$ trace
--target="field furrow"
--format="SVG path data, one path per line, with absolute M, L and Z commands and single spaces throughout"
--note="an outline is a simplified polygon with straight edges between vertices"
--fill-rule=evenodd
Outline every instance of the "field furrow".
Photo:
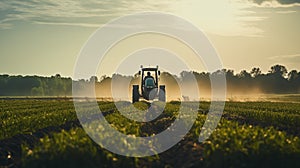
M 113 128 L 126 135 L 140 137 L 144 137 L 156 135 L 170 127 L 178 117 L 181 102 L 170 102 L 163 106 L 159 104 L 152 104 L 154 109 L 164 108 L 162 113 L 152 121 L 146 122 L 139 122 L 129 118 L 138 117 L 142 111 L 146 110 L 146 117 L 151 116 L 153 111 L 148 110 L 151 104 L 144 102 L 135 103 L 133 107 L 130 102 L 101 102 L 97 104 L 87 101 L 77 102 L 76 112 L 72 101 L 56 100 L 0 100 L 1 131 L 0 138 L 0 167 L 42 167 L 104 167 L 152 167 L 252 167 L 259 165 L 266 165 L 276 167 L 282 165 L 290 167 L 299 167 L 300 151 L 299 129 L 300 125 L 299 104 L 291 103 L 278 104 L 269 102 L 226 102 L 224 113 L 217 127 L 207 140 L 203 143 L 198 143 L 198 137 L 201 131 L 205 132 L 208 128 L 202 128 L 208 113 L 210 102 L 200 102 L 197 118 L 187 135 L 177 144 L 165 152 L 152 156 L 140 158 L 134 158 L 117 155 L 97 145 L 86 133 L 82 128 L 81 123 L 101 139 L 105 139 L 112 144 L 117 144 L 120 139 L 106 139 L 109 135 L 101 134 L 99 119 L 105 119 Z M 193 102 L 183 104 L 186 114 L 192 114 L 189 110 L 197 104 Z M 187 118 L 192 117 L 185 114 Z M 77 118 L 80 117 L 81 124 Z

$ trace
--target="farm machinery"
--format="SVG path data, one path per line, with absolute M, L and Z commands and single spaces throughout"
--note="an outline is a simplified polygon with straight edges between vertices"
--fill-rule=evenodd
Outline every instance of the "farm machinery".
M 140 80 L 141 85 L 133 85 L 132 92 L 132 103 L 138 102 L 141 98 L 145 99 L 146 100 L 152 100 L 157 99 L 160 101 L 165 102 L 166 100 L 166 96 L 165 85 L 159 85 L 159 81 L 160 71 L 158 70 L 158 66 L 154 67 L 150 67 L 144 68 L 142 65 L 141 67 L 141 71 L 140 69 L 139 74 L 141 77 L 141 82 Z

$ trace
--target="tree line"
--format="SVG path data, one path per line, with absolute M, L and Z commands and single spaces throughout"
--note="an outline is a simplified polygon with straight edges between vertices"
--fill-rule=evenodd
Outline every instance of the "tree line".
M 50 77 L 34 76 L 20 76 L 22 75 L 15 76 L 5 75 L 7 74 L 3 75 L 0 75 L 0 96 L 68 96 L 72 95 L 72 79 L 70 78 L 61 77 L 59 74 Z
M 242 70 L 241 72 L 237 73 L 229 69 L 223 69 L 212 73 L 204 72 L 194 72 L 182 71 L 179 76 L 173 75 L 167 72 L 163 72 L 161 75 L 161 82 L 165 84 L 167 89 L 176 87 L 178 82 L 190 82 L 192 78 L 195 78 L 198 83 L 200 90 L 202 89 L 207 91 L 210 90 L 210 76 L 222 73 L 226 74 L 227 86 L 227 92 L 232 94 L 239 93 L 256 93 L 254 92 L 269 94 L 285 94 L 289 93 L 293 94 L 300 93 L 300 71 L 294 70 L 288 71 L 286 67 L 282 65 L 273 65 L 267 73 L 262 73 L 261 68 L 254 68 L 250 71 Z M 125 76 L 118 74 L 113 74 L 112 77 L 107 76 L 103 76 L 100 78 L 93 76 L 89 79 L 83 79 L 74 81 L 69 77 L 62 77 L 58 74 L 50 77 L 36 76 L 13 76 L 4 74 L 6 75 L 0 75 L 0 96 L 72 96 L 72 81 L 83 89 L 95 83 L 96 89 L 103 90 L 99 96 L 107 97 L 111 95 L 110 91 L 111 87 L 111 81 L 114 80 L 121 86 L 125 82 L 132 84 L 134 83 L 139 84 L 140 77 L 137 73 L 133 76 Z

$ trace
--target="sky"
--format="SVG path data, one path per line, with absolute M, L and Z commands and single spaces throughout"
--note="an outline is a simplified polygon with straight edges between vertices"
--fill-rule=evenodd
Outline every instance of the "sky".
M 168 0 L 153 1 L 149 0 L 101 0 L 88 0 L 84 1 L 74 0 L 30 0 L 26 1 L 6 0 L 0 0 L 0 74 L 27 75 L 39 75 L 50 76 L 58 73 L 64 76 L 72 76 L 77 57 L 81 49 L 92 34 L 99 28 L 113 19 L 135 13 L 149 11 L 166 12 L 183 18 L 192 23 L 205 33 L 221 58 L 224 68 L 231 69 L 238 72 L 244 69 L 249 71 L 254 67 L 259 67 L 266 73 L 272 65 L 279 64 L 285 65 L 288 70 L 296 69 L 300 71 L 300 0 L 183 0 L 174 1 Z M 143 51 L 131 56 L 143 55 Z M 184 59 L 189 59 L 184 55 L 178 55 Z M 107 59 L 115 57 L 112 53 Z M 126 45 L 134 45 L 128 41 Z M 156 53 L 164 54 L 163 50 Z M 202 65 L 199 71 L 204 70 Z M 108 74 L 112 71 L 103 71 Z M 133 61 L 127 60 L 127 63 Z

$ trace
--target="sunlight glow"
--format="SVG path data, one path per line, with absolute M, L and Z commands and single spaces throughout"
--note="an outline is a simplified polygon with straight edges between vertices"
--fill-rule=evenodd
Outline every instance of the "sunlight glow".
M 253 16 L 251 17 L 248 16 L 254 13 L 246 9 L 252 6 L 248 3 L 242 2 L 238 0 L 213 0 L 207 1 L 191 0 L 187 1 L 183 0 L 176 3 L 171 7 L 175 12 L 194 23 L 205 31 L 211 33 L 228 36 L 229 35 L 256 36 L 263 32 L 259 29 L 246 23 L 253 21 L 261 20 L 262 18 Z

